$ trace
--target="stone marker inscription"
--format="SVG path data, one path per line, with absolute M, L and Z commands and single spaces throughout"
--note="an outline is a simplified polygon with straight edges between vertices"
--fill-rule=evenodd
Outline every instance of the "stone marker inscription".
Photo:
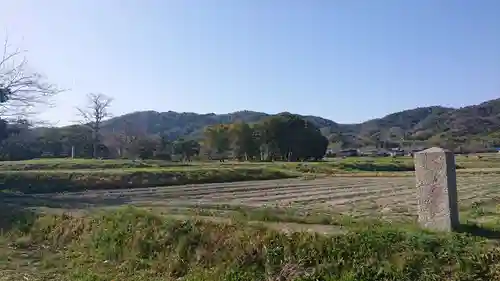
M 451 231 L 456 228 L 459 224 L 457 197 L 456 176 L 454 153 L 438 147 L 434 147 L 417 153 L 416 152 L 414 157 L 415 167 L 416 183 L 418 191 L 418 221 L 421 226 L 428 229 L 442 231 Z

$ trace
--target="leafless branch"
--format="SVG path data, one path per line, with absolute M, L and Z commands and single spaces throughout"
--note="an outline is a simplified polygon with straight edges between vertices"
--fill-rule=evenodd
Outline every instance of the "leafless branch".
M 52 97 L 62 91 L 52 84 L 46 82 L 45 77 L 39 73 L 35 72 L 29 70 L 26 57 L 24 55 L 25 51 L 18 49 L 11 51 L 7 38 L 4 42 L 2 55 L 0 61 L 0 90 L 6 98 L 5 102 L 0 103 L 0 115 L 3 117 L 26 117 L 37 113 L 41 106 L 50 106 Z
M 113 100 L 112 98 L 100 93 L 91 93 L 87 95 L 87 103 L 85 107 L 77 108 L 78 114 L 81 118 L 79 122 L 80 124 L 89 128 L 92 130 L 94 142 L 94 157 L 96 157 L 97 147 L 100 143 L 100 135 L 101 125 L 104 120 L 112 116 L 112 115 L 108 110 Z
M 98 126 L 107 118 L 112 117 L 112 114 L 108 110 L 113 100 L 112 98 L 100 93 L 91 93 L 87 95 L 87 102 L 86 106 L 77 108 L 78 113 L 81 118 L 80 124 L 83 125 L 88 126 L 93 129 Z

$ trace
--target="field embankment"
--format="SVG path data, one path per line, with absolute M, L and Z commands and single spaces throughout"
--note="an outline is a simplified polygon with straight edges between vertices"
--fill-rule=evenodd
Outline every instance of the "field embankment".
M 279 179 L 304 176 L 314 178 L 320 176 L 336 175 L 348 173 L 354 176 L 366 176 L 362 171 L 371 169 L 376 172 L 367 172 L 378 176 L 377 169 L 385 171 L 410 170 L 407 166 L 391 163 L 366 164 L 342 164 L 326 162 L 310 163 L 297 163 L 277 162 L 273 163 L 257 162 L 228 162 L 224 163 L 214 162 L 198 162 L 184 163 L 149 160 L 143 161 L 121 160 L 73 159 L 39 159 L 24 161 L 9 161 L 0 163 L 0 189 L 28 193 L 47 193 L 107 189 L 122 189 L 193 184 L 202 184 L 262 180 Z M 351 169 L 357 169 L 358 173 Z M 353 168 L 357 165 L 361 167 Z
M 328 177 L 413 177 L 414 164 L 411 157 L 381 157 L 377 158 L 363 157 L 342 158 L 319 162 L 304 162 L 300 163 L 280 162 L 194 162 L 184 163 L 155 160 L 136 161 L 130 160 L 65 159 L 43 159 L 23 161 L 12 161 L 0 162 L 0 189 L 30 193 L 42 193 L 106 189 L 121 189 L 205 183 L 215 183 L 277 179 L 295 177 L 301 177 L 310 179 Z M 486 175 L 500 174 L 500 158 L 496 155 L 490 155 L 479 157 L 457 157 L 457 166 L 459 174 Z
M 297 176 L 277 169 L 253 167 L 247 168 L 243 167 L 233 168 L 195 168 L 173 167 L 175 168 L 117 169 L 95 170 L 45 170 L 23 171 L 0 171 L 0 185 L 3 190 L 19 191 L 25 193 L 45 193 L 102 189 L 120 189 L 137 188 L 204 183 L 230 182 L 287 178 Z
M 156 160 L 125 160 L 115 159 L 111 160 L 91 159 L 74 159 L 56 158 L 52 159 L 38 159 L 19 161 L 0 161 L 0 171 L 16 171 L 39 170 L 68 170 L 113 169 L 142 168 L 158 168 L 181 167 L 189 167 L 194 165 L 187 163 Z
M 2 275 L 29 280 L 197 280 L 246 280 L 251 281 L 266 280 L 342 280 L 346 281 L 365 280 L 500 280 L 500 251 L 484 240 L 459 234 L 436 234 L 415 230 L 397 229 L 385 226 L 370 227 L 332 236 L 309 233 L 285 233 L 243 223 L 219 223 L 204 221 L 171 219 L 135 209 L 127 208 L 115 211 L 76 218 L 64 215 L 46 216 L 25 221 L 2 236 L 0 245 L 2 249 L 0 260 L 9 261 L 0 263 Z
M 220 162 L 216 161 L 198 162 L 173 162 L 157 160 L 110 160 L 88 159 L 40 159 L 21 161 L 6 161 L 0 162 L 0 171 L 64 170 L 92 170 L 115 169 L 138 169 L 149 168 L 153 169 L 166 168 L 177 168 L 181 167 L 190 168 L 215 168 L 258 167 L 275 168 L 310 173 L 320 173 L 329 174 L 343 172 L 375 172 L 379 171 L 388 172 L 414 171 L 412 159 L 403 158 L 366 158 L 339 159 L 335 159 L 330 161 L 316 162 L 240 162 L 234 161 Z

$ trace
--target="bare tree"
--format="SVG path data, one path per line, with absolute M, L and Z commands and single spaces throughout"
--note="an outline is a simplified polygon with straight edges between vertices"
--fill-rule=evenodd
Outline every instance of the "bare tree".
M 104 120 L 112 116 L 108 110 L 113 100 L 112 98 L 100 93 L 96 94 L 95 93 L 91 93 L 87 95 L 88 102 L 86 106 L 81 108 L 77 108 L 79 114 L 82 119 L 79 124 L 86 126 L 91 129 L 93 136 L 93 156 L 94 158 L 98 157 L 98 149 L 100 142 L 101 125 Z
M 55 86 L 45 81 L 45 77 L 36 72 L 30 71 L 27 60 L 24 56 L 25 51 L 18 49 L 12 51 L 7 38 L 4 42 L 3 49 L 0 59 L 0 115 L 4 118 L 25 118 L 39 112 L 34 109 L 40 109 L 40 105 L 50 105 L 50 98 L 62 91 Z
M 114 141 L 115 147 L 117 147 L 119 156 L 121 157 L 125 156 L 130 157 L 133 153 L 132 151 L 135 143 L 136 145 L 139 140 L 144 138 L 147 135 L 144 129 L 139 126 L 135 126 L 129 120 L 124 120 L 118 127 L 117 129 L 113 129 L 112 137 Z

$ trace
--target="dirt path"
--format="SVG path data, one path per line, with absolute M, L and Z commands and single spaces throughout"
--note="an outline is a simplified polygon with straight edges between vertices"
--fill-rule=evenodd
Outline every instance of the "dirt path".
M 311 232 L 316 232 L 324 234 L 340 234 L 345 233 L 345 230 L 338 226 L 329 225 L 313 224 L 304 224 L 285 222 L 269 222 L 253 221 L 249 221 L 248 224 L 262 225 L 266 227 L 281 231 L 290 232 L 304 232 L 302 231 Z M 193 218 L 204 220 L 208 220 L 218 222 L 230 223 L 231 219 L 227 218 L 206 216 L 196 216 Z M 177 219 L 192 219 L 192 216 L 180 215 L 170 215 L 168 216 Z

